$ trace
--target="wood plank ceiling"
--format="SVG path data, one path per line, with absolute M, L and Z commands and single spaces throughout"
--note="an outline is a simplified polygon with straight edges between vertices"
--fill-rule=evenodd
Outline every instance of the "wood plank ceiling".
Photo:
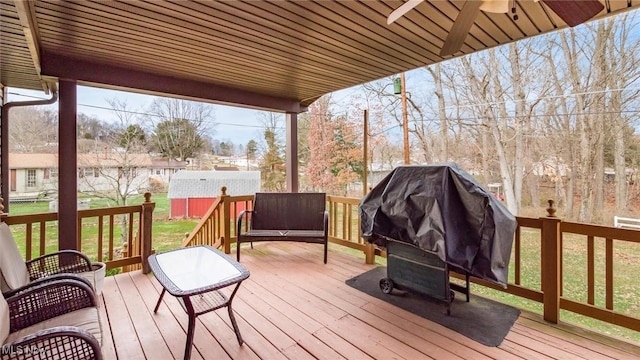
M 404 1 L 176 1 L 138 0 L 134 1 L 42 0 L 38 1 L 0 0 L 0 83 L 6 86 L 30 89 L 53 88 L 58 78 L 76 80 L 80 83 L 154 93 L 169 93 L 179 96 L 281 111 L 299 111 L 324 94 L 444 60 L 438 53 L 465 0 L 425 1 L 390 26 L 386 24 L 386 17 Z M 566 27 L 562 20 L 542 2 L 515 0 L 518 21 L 509 15 L 480 12 L 461 50 L 455 57 Z M 633 0 L 600 0 L 606 6 L 597 18 L 637 7 Z

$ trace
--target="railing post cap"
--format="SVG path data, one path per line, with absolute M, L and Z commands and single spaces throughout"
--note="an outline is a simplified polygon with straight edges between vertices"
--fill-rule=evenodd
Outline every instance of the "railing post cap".
M 221 189 L 221 194 L 222 196 L 226 196 L 227 194 L 226 195 L 227 187 L 225 186 L 224 185 Z
M 152 194 L 149 192 L 145 192 L 144 194 L 145 202 L 151 202 L 151 198 Z
M 548 218 L 549 217 L 556 217 L 556 210 L 557 210 L 554 206 L 554 200 L 550 199 L 548 201 L 549 206 L 546 209 Z

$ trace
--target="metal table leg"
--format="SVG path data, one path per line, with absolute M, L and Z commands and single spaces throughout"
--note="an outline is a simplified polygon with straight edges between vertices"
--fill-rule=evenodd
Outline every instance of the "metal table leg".
M 160 305 L 164 295 L 166 291 L 164 288 L 163 289 L 158 300 L 156 305 L 154 309 L 154 313 L 156 313 Z
M 234 297 L 242 282 L 238 282 L 236 286 L 228 300 L 227 305 L 229 316 L 236 335 L 239 345 L 243 345 L 243 340 L 239 330 L 239 328 L 235 319 L 232 309 L 232 301 Z
M 189 360 L 191 355 L 195 329 L 196 319 L 197 315 L 196 315 L 192 304 L 189 296 L 182 297 L 188 316 L 188 328 L 184 356 L 184 360 Z

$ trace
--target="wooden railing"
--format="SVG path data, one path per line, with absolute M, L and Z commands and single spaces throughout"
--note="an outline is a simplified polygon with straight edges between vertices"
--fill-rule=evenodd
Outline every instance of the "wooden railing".
M 86 254 L 94 261 L 105 262 L 108 269 L 141 264 L 144 272 L 149 273 L 147 259 L 152 252 L 152 222 L 155 203 L 151 202 L 151 193 L 146 193 L 144 202 L 140 205 L 122 206 L 97 209 L 79 210 L 77 228 L 78 240 L 75 248 Z M 24 250 L 26 260 L 58 250 L 58 212 L 21 215 L 2 214 L 1 220 L 9 225 L 18 246 Z
M 237 240 L 235 225 L 239 214 L 243 209 L 252 209 L 253 203 L 253 195 L 230 196 L 226 194 L 227 188 L 222 186 L 221 194 L 207 212 L 200 220 L 192 232 L 186 236 L 182 244 L 182 247 L 206 244 L 218 248 L 224 247 L 225 253 L 230 253 L 231 250 L 230 245 Z
M 545 320 L 555 323 L 559 322 L 561 309 L 631 329 L 640 332 L 640 318 L 616 309 L 616 300 L 622 296 L 614 271 L 625 272 L 625 267 L 619 264 L 618 256 L 623 256 L 626 248 L 636 246 L 636 253 L 640 253 L 640 231 L 635 230 L 568 222 L 564 222 L 554 216 L 553 202 L 551 200 L 547 216 L 538 218 L 517 217 L 517 226 L 514 241 L 508 286 L 505 288 L 478 278 L 471 278 L 474 283 L 530 300 L 541 303 Z M 359 199 L 334 196 L 327 196 L 330 221 L 329 240 L 334 243 L 364 252 L 366 263 L 373 263 L 376 255 L 385 256 L 384 252 L 375 249 L 361 238 L 358 209 Z M 210 212 L 210 219 L 203 219 L 183 246 L 205 243 L 212 245 L 221 243 L 213 239 L 224 238 L 224 250 L 229 253 L 231 243 L 235 241 L 235 221 L 237 212 L 229 209 L 237 209 L 238 203 L 250 209 L 253 196 L 227 196 L 224 190 L 220 200 Z M 579 299 L 573 294 L 578 286 L 569 280 L 567 274 L 563 274 L 563 261 L 574 261 L 580 256 L 587 279 L 581 293 L 586 293 L 585 299 Z M 582 242 L 584 249 L 576 247 Z M 603 267 L 602 275 L 597 271 Z M 571 294 L 565 289 L 570 288 Z M 598 292 L 602 288 L 604 293 Z

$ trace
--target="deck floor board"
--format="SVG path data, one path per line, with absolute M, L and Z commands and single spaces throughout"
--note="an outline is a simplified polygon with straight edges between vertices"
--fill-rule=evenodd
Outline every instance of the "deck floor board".
M 239 347 L 225 308 L 198 317 L 191 359 L 481 359 L 625 359 L 640 356 L 640 347 L 566 324 L 552 325 L 543 321 L 539 315 L 524 311 L 502 344 L 497 347 L 487 347 L 449 329 L 349 287 L 343 281 L 374 267 L 364 264 L 364 258 L 338 252 L 330 245 L 328 265 L 322 262 L 322 247 L 315 244 L 266 242 L 242 246 L 242 261 L 252 274 L 242 283 L 232 306 L 245 344 Z M 152 311 L 162 289 L 153 276 L 135 271 L 106 278 L 100 310 L 105 337 L 103 352 L 106 359 L 182 359 L 188 319 L 177 299 L 166 293 L 157 314 Z

